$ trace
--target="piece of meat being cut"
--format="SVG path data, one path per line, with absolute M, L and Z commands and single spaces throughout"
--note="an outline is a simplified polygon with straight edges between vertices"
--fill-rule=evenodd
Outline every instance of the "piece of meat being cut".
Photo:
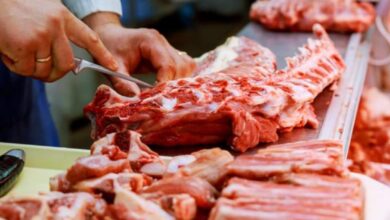
M 273 220 L 286 219 L 297 220 L 305 219 L 328 220 L 337 220 L 341 219 L 350 220 L 358 220 L 362 219 L 363 209 L 363 190 L 360 181 L 351 179 L 346 179 L 338 177 L 325 177 L 311 174 L 304 177 L 288 177 L 296 184 L 284 184 L 269 182 L 252 181 L 238 178 L 234 178 L 230 180 L 227 186 L 222 192 L 222 197 L 218 199 L 216 206 L 213 208 L 209 220 L 238 219 L 246 219 L 255 220 L 266 219 Z M 304 180 L 304 186 L 296 183 Z M 298 178 L 298 180 L 293 180 L 294 178 Z M 339 187 L 338 182 L 342 187 Z
M 129 129 L 137 131 L 143 135 L 142 139 L 146 144 L 169 147 L 195 145 L 230 144 L 235 150 L 243 152 L 264 142 L 275 142 L 278 138 L 278 131 L 288 131 L 295 127 L 311 126 L 316 128 L 318 124 L 311 104 L 317 95 L 329 85 L 337 80 L 345 68 L 344 62 L 326 33 L 321 26 L 315 25 L 313 29 L 317 40 L 309 39 L 308 43 L 299 49 L 300 53 L 294 57 L 287 59 L 287 68 L 280 70 L 274 71 L 274 56 L 270 55 L 270 51 L 245 38 L 233 38 L 236 43 L 231 43 L 226 46 L 234 57 L 234 65 L 215 71 L 207 71 L 208 66 L 212 69 L 215 63 L 221 62 L 213 52 L 203 58 L 202 65 L 198 70 L 195 77 L 176 80 L 159 84 L 155 88 L 141 92 L 139 97 L 129 98 L 121 97 L 107 86 L 100 86 L 97 91 L 94 100 L 85 107 L 85 114 L 91 119 L 93 126 L 92 136 L 96 139 L 109 133 L 125 131 Z M 257 60 L 267 60 L 264 63 Z
M 326 30 L 338 32 L 362 32 L 367 30 L 373 22 L 375 17 L 375 9 L 371 4 L 362 2 L 357 2 L 353 0 L 274 0 L 269 1 L 259 0 L 252 4 L 250 12 L 250 18 L 254 21 L 258 22 L 270 29 L 277 30 L 310 31 L 313 25 L 317 23 L 321 24 Z
M 267 179 L 270 177 L 281 175 L 292 172 L 293 173 L 315 173 L 340 176 L 344 176 L 347 171 L 343 164 L 343 150 L 342 145 L 339 141 L 327 140 L 313 140 L 279 145 L 275 145 L 259 150 L 256 154 L 250 155 L 243 155 L 239 156 L 227 167 L 229 175 L 244 177 L 250 179 Z

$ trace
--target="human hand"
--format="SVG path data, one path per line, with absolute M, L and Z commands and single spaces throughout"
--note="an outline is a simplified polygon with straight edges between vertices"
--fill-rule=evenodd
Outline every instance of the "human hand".
M 0 52 L 1 58 L 5 65 L 12 71 L 18 74 L 50 82 L 60 78 L 74 68 L 73 54 L 69 40 L 78 46 L 87 49 L 96 60 L 103 65 L 116 71 L 117 65 L 116 61 L 97 36 L 88 26 L 71 14 L 59 1 L 45 0 L 24 1 L 20 0 L 0 0 Z
M 184 77 L 191 75 L 195 67 L 195 62 L 186 53 L 178 51 L 171 46 L 164 37 L 155 30 L 147 29 L 129 29 L 121 26 L 117 15 L 110 13 L 97 13 L 87 17 L 84 21 L 97 32 L 103 42 L 117 60 L 119 65 L 118 71 L 123 73 L 130 74 L 137 70 L 146 63 L 157 71 L 157 81 L 162 82 Z M 120 94 L 129 96 L 139 92 L 139 88 L 130 82 L 112 76 L 111 81 L 114 87 Z

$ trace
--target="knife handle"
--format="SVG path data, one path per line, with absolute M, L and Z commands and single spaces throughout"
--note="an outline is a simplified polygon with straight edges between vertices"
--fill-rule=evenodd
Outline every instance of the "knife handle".
M 1 156 L 0 157 L 0 197 L 4 196 L 14 185 L 22 170 L 24 166 L 24 152 L 23 150 L 15 149 L 16 150 L 11 150 Z

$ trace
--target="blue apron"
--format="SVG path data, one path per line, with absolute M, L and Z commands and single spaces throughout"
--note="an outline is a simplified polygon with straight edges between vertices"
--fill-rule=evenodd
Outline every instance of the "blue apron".
M 12 73 L 0 61 L 0 142 L 7 142 L 56 146 L 60 145 L 54 123 L 50 113 L 44 85 L 42 82 L 29 78 L 20 76 Z

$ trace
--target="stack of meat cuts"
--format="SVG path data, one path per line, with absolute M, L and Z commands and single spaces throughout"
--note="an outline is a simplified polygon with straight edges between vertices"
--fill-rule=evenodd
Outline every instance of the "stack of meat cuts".
M 92 146 L 90 156 L 79 158 L 67 171 L 52 178 L 50 182 L 51 192 L 31 197 L 0 199 L 0 219 L 11 219 L 30 220 L 34 219 L 83 220 L 95 219 L 114 220 L 147 219 L 160 220 L 181 219 L 185 220 L 196 219 L 205 219 L 208 214 L 210 219 L 345 219 L 358 220 L 362 218 L 363 205 L 363 195 L 361 183 L 357 180 L 350 178 L 342 163 L 342 145 L 336 141 L 310 141 L 274 146 L 259 150 L 257 154 L 240 156 L 234 160 L 233 156 L 227 151 L 217 148 L 200 150 L 189 155 L 182 155 L 164 160 L 140 141 L 140 135 L 132 131 L 126 131 L 122 133 L 111 134 L 96 141 Z
M 355 172 L 361 172 L 390 186 L 390 98 L 385 94 L 375 88 L 371 88 L 364 91 L 361 100 L 353 133 L 353 135 L 348 156 L 352 161 L 350 169 Z
M 336 141 L 308 141 L 269 147 L 252 155 L 240 156 L 228 166 L 228 174 L 240 177 L 233 177 L 222 191 L 221 195 L 211 213 L 210 220 L 247 219 L 322 219 L 333 220 L 340 219 L 359 220 L 363 217 L 363 199 L 364 195 L 362 186 L 359 180 L 349 178 L 347 172 L 342 165 L 342 145 Z
M 299 49 L 299 54 L 291 58 L 287 58 L 287 67 L 277 71 L 275 57 L 271 51 L 244 37 L 237 38 L 233 37 L 224 45 L 202 56 L 198 64 L 198 68 L 193 77 L 158 84 L 155 88 L 143 91 L 140 95 L 132 98 L 120 96 L 107 86 L 100 86 L 93 101 L 86 106 L 85 113 L 91 119 L 93 127 L 92 137 L 96 139 L 113 132 L 121 132 L 129 130 L 135 130 L 143 135 L 142 141 L 149 145 L 154 145 L 170 147 L 177 146 L 229 144 L 236 150 L 243 152 L 264 142 L 275 142 L 278 138 L 278 133 L 290 131 L 295 127 L 302 127 L 306 125 L 317 128 L 318 123 L 311 104 L 319 93 L 329 85 L 337 80 L 344 71 L 345 67 L 343 60 L 325 31 L 320 25 L 315 25 L 313 29 L 316 39 L 309 39 L 307 44 Z
M 366 31 L 373 22 L 375 17 L 375 9 L 370 3 L 356 2 L 353 0 L 269 0 L 271 1 L 258 0 L 253 4 L 250 12 L 250 16 L 252 20 L 259 22 L 267 28 L 275 30 L 310 31 L 313 25 L 317 23 L 321 24 L 326 30 L 340 32 L 361 32 Z

